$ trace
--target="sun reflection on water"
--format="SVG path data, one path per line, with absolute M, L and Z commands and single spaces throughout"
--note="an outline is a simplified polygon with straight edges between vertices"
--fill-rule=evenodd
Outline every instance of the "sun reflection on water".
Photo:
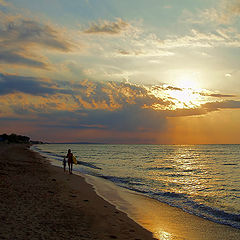
M 154 232 L 154 237 L 155 237 L 160 240 L 173 240 L 172 235 L 169 233 L 160 229 L 158 231 Z

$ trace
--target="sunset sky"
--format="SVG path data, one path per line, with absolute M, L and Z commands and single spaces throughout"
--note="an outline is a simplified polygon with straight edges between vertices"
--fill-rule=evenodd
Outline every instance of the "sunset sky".
M 51 142 L 86 142 L 119 143 L 174 144 L 240 143 L 240 0 L 59 0 L 0 0 L 0 133 L 14 133 L 28 135 L 33 139 Z

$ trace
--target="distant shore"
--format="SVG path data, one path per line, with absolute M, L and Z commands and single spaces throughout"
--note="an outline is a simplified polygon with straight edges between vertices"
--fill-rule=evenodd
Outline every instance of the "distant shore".
M 21 144 L 0 144 L 0 217 L 1 221 L 0 228 L 0 239 L 7 239 L 92 239 L 131 239 L 135 240 L 140 239 L 144 240 L 153 239 L 152 234 L 140 226 L 132 220 L 124 213 L 120 211 L 97 195 L 91 185 L 87 184 L 83 178 L 63 172 L 63 169 L 56 167 L 50 165 L 47 160 L 35 153 L 27 149 L 27 145 Z

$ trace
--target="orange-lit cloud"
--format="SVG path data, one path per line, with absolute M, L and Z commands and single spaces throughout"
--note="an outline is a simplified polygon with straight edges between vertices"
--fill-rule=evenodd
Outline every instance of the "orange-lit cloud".
M 112 35 L 119 34 L 127 30 L 127 29 L 131 25 L 120 18 L 117 18 L 115 22 L 105 21 L 107 20 L 96 22 L 91 23 L 90 27 L 84 31 L 85 33 L 92 34 L 108 34 Z
M 170 95 L 176 91 L 183 92 L 187 90 L 170 86 L 161 86 L 149 87 L 127 83 L 109 82 L 94 82 L 89 80 L 74 82 L 64 82 L 38 78 L 1 74 L 0 77 L 0 95 L 2 114 L 6 117 L 13 117 L 29 119 L 58 119 L 55 121 L 59 123 L 64 123 L 65 127 L 85 128 L 98 128 L 100 126 L 110 130 L 119 129 L 117 130 L 135 131 L 139 130 L 144 131 L 161 130 L 166 123 L 166 119 L 170 117 L 193 116 L 202 115 L 223 109 L 235 109 L 240 108 L 240 101 L 236 100 L 223 100 L 231 95 L 221 94 L 214 94 L 202 95 L 207 98 L 202 102 L 195 105 L 191 105 L 181 108 L 177 105 L 180 100 L 175 99 Z M 219 101 L 208 100 L 209 96 L 214 98 L 224 99 Z M 66 118 L 65 115 L 69 117 L 65 124 Z M 190 94 L 200 94 L 194 92 Z

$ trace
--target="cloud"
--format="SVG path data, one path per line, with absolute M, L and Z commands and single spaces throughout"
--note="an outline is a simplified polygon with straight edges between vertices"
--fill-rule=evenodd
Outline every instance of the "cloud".
M 227 24 L 228 24 L 232 23 L 235 19 L 236 17 L 240 16 L 240 1 L 238 0 L 224 0 L 221 2 L 219 14 L 215 13 L 215 20 L 220 23 Z
M 239 109 L 240 107 L 240 101 L 228 100 L 226 101 L 217 102 L 213 102 L 207 103 L 202 105 L 202 108 L 209 109 L 207 110 L 214 111 L 222 109 Z
M 227 73 L 226 72 L 225 77 L 230 78 L 232 77 L 232 74 L 231 73 Z
M 6 95 L 11 93 L 20 92 L 33 95 L 53 94 L 56 92 L 53 87 L 53 84 L 51 84 L 47 82 L 37 78 L 31 77 L 26 77 L 13 75 L 9 75 L 0 73 L 0 95 Z
M 236 29 L 232 28 L 219 28 L 212 31 L 205 32 L 194 29 L 193 30 L 192 28 L 190 33 L 184 36 L 173 36 L 170 38 L 166 39 L 162 41 L 159 40 L 158 43 L 159 47 L 161 47 L 165 49 L 184 48 L 206 48 L 227 47 L 240 47 L 240 35 Z
M 0 31 L 1 41 L 15 46 L 19 46 L 22 44 L 27 44 L 41 46 L 58 50 L 63 51 L 69 51 L 71 44 L 61 37 L 60 33 L 55 29 L 48 25 L 44 24 L 31 20 L 22 19 L 17 22 L 7 22 L 4 27 Z
M 48 68 L 48 66 L 47 62 L 42 61 L 38 58 L 39 59 L 35 59 L 31 57 L 26 55 L 18 49 L 13 49 L 5 50 L 3 46 L 2 48 L 0 43 L 0 63 L 9 64 L 14 64 L 23 66 L 27 66 L 32 67 L 46 69 Z
M 156 111 L 150 107 L 154 103 L 161 105 L 169 104 L 149 93 L 148 89 L 142 86 L 127 83 L 105 82 L 82 81 L 74 82 L 65 82 L 13 75 L 0 74 L 0 98 L 2 113 L 6 117 L 10 116 L 22 119 L 38 119 L 38 121 L 53 124 L 65 126 L 65 128 L 88 129 L 103 129 L 121 131 L 133 131 L 162 130 L 166 120 L 162 113 Z
M 240 14 L 240 1 L 238 0 L 221 0 L 216 6 L 215 8 L 210 8 L 206 9 L 193 13 L 186 11 L 185 12 L 185 21 L 198 24 L 205 24 L 224 25 L 229 25 L 235 22 L 235 21 Z
M 0 5 L 4 6 L 5 7 L 9 6 L 10 4 L 3 0 L 0 0 Z
M 114 22 L 111 22 L 106 20 L 97 22 L 98 23 L 91 23 L 90 27 L 84 31 L 85 33 L 92 34 L 102 34 L 117 35 L 127 30 L 130 26 L 130 24 L 126 22 L 119 18 Z
M 60 94 L 74 94 L 74 90 L 65 88 L 65 82 L 58 83 L 58 81 L 55 81 L 41 78 L 33 77 L 22 76 L 7 74 L 0 73 L 0 95 L 5 95 L 15 93 L 20 93 L 29 94 L 33 96 L 45 96 L 49 97 L 49 95 Z
M 127 51 L 128 50 L 119 49 L 118 52 L 120 55 L 127 56 L 134 56 L 145 55 L 144 52 L 143 52 L 139 50 Z
M 210 112 L 229 108 L 233 109 L 240 108 L 240 101 L 225 100 L 216 102 L 209 102 L 208 98 L 204 99 L 204 104 L 183 109 L 175 107 L 176 101 L 170 93 L 176 92 L 180 93 L 185 90 L 172 86 L 152 86 L 152 87 L 121 82 L 99 81 L 81 80 L 73 82 L 5 74 L 0 74 L 0 115 L 5 117 L 18 119 L 18 121 L 35 121 L 38 126 L 49 128 L 53 126 L 64 129 L 88 130 L 90 129 L 121 132 L 160 132 L 165 130 L 168 117 L 197 116 L 206 114 Z M 210 93 L 201 97 L 227 98 L 235 95 Z
M 213 93 L 198 93 L 202 96 L 205 96 L 217 98 L 229 98 L 238 97 L 236 95 L 228 94 Z
M 143 86 L 140 86 L 128 83 L 112 82 L 101 82 L 86 80 L 77 81 L 75 82 L 61 81 L 31 77 L 13 75 L 0 73 L 0 94 L 4 95 L 17 92 L 34 95 L 43 96 L 47 94 L 54 95 L 52 100 L 56 101 L 57 98 L 62 98 L 61 94 L 64 94 L 65 101 L 70 105 L 74 102 L 75 109 L 104 109 L 112 111 L 117 109 L 124 108 L 129 105 L 136 105 L 140 108 L 144 106 L 150 106 L 155 103 L 166 105 L 167 103 L 151 94 L 148 89 Z
M 164 57 L 173 56 L 174 54 L 173 52 L 165 51 L 167 50 L 158 49 L 156 45 L 151 45 L 153 46 L 149 47 L 146 46 L 144 50 L 144 48 L 138 49 L 134 49 L 133 50 L 134 46 L 130 47 L 133 49 L 129 50 L 125 50 L 121 49 L 118 50 L 116 55 L 119 56 L 139 57 Z
M 48 50 L 54 50 L 66 52 L 66 51 L 70 51 L 72 45 L 68 41 L 62 37 L 62 35 L 59 31 L 48 25 L 37 22 L 32 20 L 20 19 L 11 20 L 5 19 L 3 24 L 0 24 L 0 62 L 6 64 L 10 64 L 33 67 L 38 68 L 48 69 L 49 63 L 46 59 L 40 55 L 39 50 L 43 48 L 43 47 Z
M 198 31 L 192 28 L 191 33 L 191 34 L 181 37 L 177 36 L 170 39 L 166 39 L 158 44 L 165 48 L 178 48 L 182 47 L 201 48 L 210 48 L 222 46 L 231 47 L 235 47 L 240 46 L 239 35 L 240 34 L 236 33 L 233 29 L 218 29 L 217 31 L 210 33 L 206 33 Z
M 168 86 L 163 89 L 169 90 L 182 91 L 184 90 L 181 88 L 170 86 Z

